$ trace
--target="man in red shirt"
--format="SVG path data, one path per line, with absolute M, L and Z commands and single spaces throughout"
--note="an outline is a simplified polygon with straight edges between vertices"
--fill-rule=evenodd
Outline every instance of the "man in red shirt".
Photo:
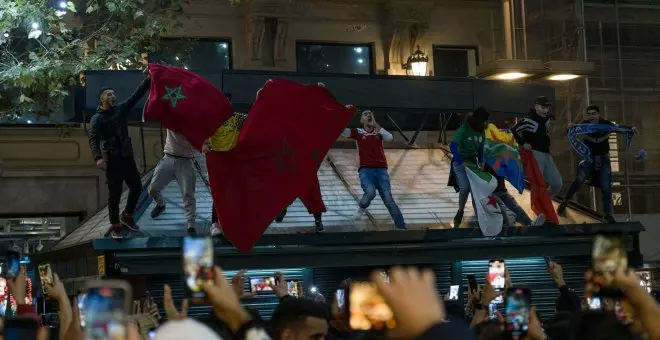
M 383 141 L 392 141 L 393 137 L 391 133 L 380 127 L 375 120 L 373 112 L 368 110 L 362 112 L 360 121 L 364 127 L 360 129 L 345 129 L 342 134 L 345 137 L 355 140 L 358 148 L 360 165 L 359 170 L 359 175 L 360 181 L 364 194 L 359 203 L 359 208 L 354 217 L 357 221 L 358 220 L 376 196 L 376 190 L 378 192 L 393 219 L 397 229 L 405 231 L 406 227 L 401 211 L 392 197 L 390 179 L 387 169 L 388 169 L 387 160 L 384 152 Z

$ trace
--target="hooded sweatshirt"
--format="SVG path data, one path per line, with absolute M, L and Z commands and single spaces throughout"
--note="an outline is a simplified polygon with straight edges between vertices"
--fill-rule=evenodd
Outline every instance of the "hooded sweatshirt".
M 150 85 L 150 79 L 146 78 L 128 99 L 106 110 L 99 107 L 91 119 L 91 126 L 89 134 L 89 143 L 95 162 L 105 156 L 115 158 L 133 158 L 133 150 L 128 131 L 127 118 L 132 109 L 148 90 Z M 103 154 L 101 150 L 101 141 L 103 141 Z

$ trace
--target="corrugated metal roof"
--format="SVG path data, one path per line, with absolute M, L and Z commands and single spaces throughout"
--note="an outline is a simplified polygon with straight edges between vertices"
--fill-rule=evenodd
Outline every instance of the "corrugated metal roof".
M 387 149 L 387 155 L 394 199 L 399 206 L 410 229 L 431 228 L 435 229 L 450 228 L 457 208 L 458 195 L 447 183 L 450 168 L 449 161 L 442 149 Z M 357 202 L 362 194 L 358 176 L 357 149 L 332 149 L 319 171 L 319 179 L 324 201 L 329 211 L 323 216 L 326 232 L 376 230 L 390 230 L 394 228 L 392 219 L 378 195 L 368 210 L 370 216 L 365 215 L 359 222 L 354 223 L 352 217 L 358 206 Z M 149 213 L 156 204 L 152 201 L 138 221 L 144 236 L 180 236 L 185 234 L 186 222 L 179 187 L 174 180 L 164 190 L 163 195 L 167 202 L 167 210 L 156 219 L 152 219 Z M 313 232 L 313 218 L 298 199 L 289 208 L 286 217 L 282 223 L 273 223 L 266 233 L 286 233 Z M 106 207 L 58 244 L 55 249 L 64 248 L 103 236 L 108 228 Z M 196 188 L 197 208 L 197 228 L 200 233 L 208 232 L 210 225 L 212 200 L 208 189 L 202 180 L 198 175 Z M 568 208 L 567 217 L 561 219 L 560 224 L 600 223 L 595 219 Z M 529 216 L 534 216 L 530 209 L 528 193 L 519 194 L 509 186 L 509 191 L 528 212 Z M 476 222 L 471 204 L 467 202 L 465 214 L 466 221 Z M 200 156 L 197 160 L 205 171 L 204 159 Z

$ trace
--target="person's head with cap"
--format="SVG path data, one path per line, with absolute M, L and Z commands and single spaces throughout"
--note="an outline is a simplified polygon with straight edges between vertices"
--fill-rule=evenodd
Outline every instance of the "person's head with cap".
M 182 320 L 172 320 L 165 323 L 157 329 L 154 339 L 157 340 L 179 340 L 184 339 L 207 340 L 224 340 L 210 328 L 202 323 L 193 319 L 184 319 Z
M 594 124 L 598 123 L 600 118 L 600 111 L 598 106 L 596 105 L 589 105 L 586 109 L 583 116 L 583 119 L 590 122 Z
M 114 106 L 116 102 L 116 97 L 114 89 L 110 87 L 103 87 L 99 90 L 98 95 L 100 106 L 103 109 L 108 109 Z
M 485 130 L 489 119 L 489 111 L 483 107 L 477 107 L 474 111 L 470 113 L 466 116 L 465 122 L 473 131 L 481 132 Z
M 535 111 L 538 115 L 542 117 L 546 117 L 548 114 L 552 105 L 548 98 L 544 96 L 540 96 L 536 98 L 534 107 Z
M 289 297 L 280 301 L 272 316 L 271 323 L 271 337 L 275 340 L 295 340 L 324 339 L 328 332 L 328 325 L 329 309 L 326 304 L 308 299 L 302 298 Z

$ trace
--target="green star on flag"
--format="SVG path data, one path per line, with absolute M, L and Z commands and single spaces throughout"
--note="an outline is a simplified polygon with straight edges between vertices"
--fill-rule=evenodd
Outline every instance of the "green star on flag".
M 186 99 L 187 97 L 182 94 L 182 85 L 177 86 L 179 87 L 174 88 L 170 88 L 166 86 L 165 87 L 167 94 L 162 97 L 161 99 L 170 101 L 171 104 L 173 108 L 176 108 L 177 102 L 182 99 Z

